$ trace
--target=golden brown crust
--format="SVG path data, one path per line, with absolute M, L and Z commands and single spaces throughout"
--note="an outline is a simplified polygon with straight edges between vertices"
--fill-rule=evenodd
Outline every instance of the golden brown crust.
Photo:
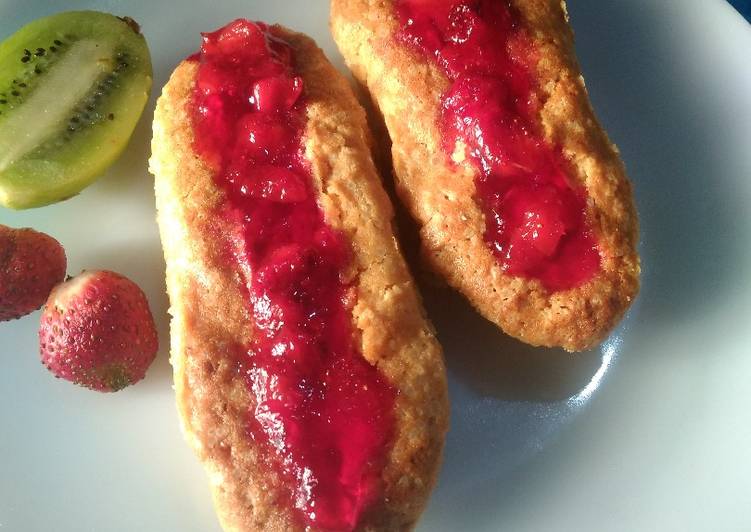
M 332 0 L 331 29 L 342 54 L 358 80 L 367 87 L 383 115 L 392 140 L 392 154 L 398 194 L 420 226 L 424 254 L 431 267 L 468 298 L 481 313 L 511 335 L 533 345 L 560 346 L 571 351 L 585 350 L 602 340 L 622 316 L 638 292 L 640 266 L 636 250 L 638 223 L 629 182 L 615 146 L 610 142 L 593 114 L 575 56 L 572 37 L 563 2 L 552 0 L 513 0 L 540 54 L 537 71 L 543 105 L 539 120 L 548 141 L 560 145 L 572 169 L 572 178 L 585 185 L 588 195 L 588 215 L 599 240 L 603 269 L 594 279 L 575 289 L 549 294 L 538 281 L 505 275 L 483 239 L 484 217 L 475 201 L 474 168 L 460 155 L 454 157 L 457 165 L 448 163 L 441 148 L 438 121 L 441 96 L 450 83 L 440 69 L 393 38 L 398 28 L 392 0 Z
M 240 242 L 238 228 L 215 213 L 223 200 L 222 193 L 214 186 L 211 171 L 192 151 L 192 129 L 187 107 L 197 66 L 185 61 L 174 72 L 157 104 L 150 167 L 156 178 L 158 217 L 167 266 L 167 284 L 171 305 L 171 352 L 177 400 L 183 431 L 208 471 L 219 519 L 226 530 L 300 530 L 304 529 L 287 503 L 285 489 L 263 448 L 255 447 L 246 435 L 244 418 L 254 402 L 244 382 L 234 374 L 233 349 L 246 344 L 253 332 L 240 289 L 240 275 L 224 257 Z M 352 285 L 355 289 L 353 321 L 365 359 L 376 365 L 398 392 L 395 410 L 395 434 L 383 473 L 384 497 L 361 522 L 360 530 L 407 530 L 413 527 L 427 500 L 438 471 L 448 415 L 447 390 L 441 352 L 393 236 L 391 206 L 377 176 L 366 143 L 366 120 L 349 87 L 309 38 L 275 27 L 294 46 L 308 101 L 305 147 L 327 223 L 346 234 L 353 247 Z

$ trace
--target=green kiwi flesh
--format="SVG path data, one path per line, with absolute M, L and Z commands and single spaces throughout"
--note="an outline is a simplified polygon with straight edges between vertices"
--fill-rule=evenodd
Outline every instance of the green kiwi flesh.
M 130 19 L 92 11 L 62 13 L 31 22 L 0 44 L 0 204 L 13 209 L 22 209 L 50 204 L 76 195 L 105 171 L 123 151 L 142 113 L 150 93 L 152 81 L 152 65 L 147 45 L 136 24 Z

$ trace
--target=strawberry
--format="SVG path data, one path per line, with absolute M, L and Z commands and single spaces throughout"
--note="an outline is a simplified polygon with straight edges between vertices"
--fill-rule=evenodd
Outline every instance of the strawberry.
M 16 319 L 40 308 L 45 301 L 53 287 L 64 279 L 67 265 L 65 252 L 59 242 L 48 235 L 29 228 L 16 229 L 0 225 L 0 321 Z
M 157 353 L 158 341 L 155 324 L 143 291 L 134 283 L 122 275 L 109 271 L 85 271 L 78 276 L 60 285 L 53 290 L 43 310 L 39 330 L 40 352 L 43 364 L 57 377 L 91 389 L 103 392 L 115 392 L 142 379 Z

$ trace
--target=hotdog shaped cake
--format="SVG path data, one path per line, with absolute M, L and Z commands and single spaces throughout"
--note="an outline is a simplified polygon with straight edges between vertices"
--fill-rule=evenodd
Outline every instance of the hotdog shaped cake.
M 595 118 L 578 66 L 564 2 L 554 0 L 332 0 L 331 30 L 348 66 L 367 89 L 383 117 L 390 136 L 397 193 L 420 226 L 423 254 L 430 266 L 467 297 L 480 313 L 512 336 L 533 345 L 560 346 L 570 351 L 586 350 L 601 341 L 624 314 L 638 292 L 640 267 L 637 253 L 638 223 L 631 188 L 617 150 Z
M 239 20 L 204 36 L 201 51 L 177 66 L 157 103 L 150 167 L 154 174 L 159 223 L 167 266 L 167 284 L 171 307 L 171 353 L 178 407 L 184 433 L 207 470 L 219 519 L 225 530 L 406 530 L 413 527 L 434 484 L 448 423 L 447 389 L 442 355 L 392 231 L 392 207 L 380 183 L 369 152 L 366 119 L 349 86 L 311 39 L 278 26 Z

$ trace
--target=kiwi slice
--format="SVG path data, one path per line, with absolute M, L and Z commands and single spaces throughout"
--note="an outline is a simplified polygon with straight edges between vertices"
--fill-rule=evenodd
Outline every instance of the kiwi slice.
M 137 24 L 131 19 L 93 11 L 63 12 L 31 22 L 0 44 L 0 204 L 16 209 L 35 207 L 57 202 L 75 195 L 92 182 L 112 164 L 124 149 L 141 115 L 150 92 L 152 81 L 152 67 L 149 51 Z

